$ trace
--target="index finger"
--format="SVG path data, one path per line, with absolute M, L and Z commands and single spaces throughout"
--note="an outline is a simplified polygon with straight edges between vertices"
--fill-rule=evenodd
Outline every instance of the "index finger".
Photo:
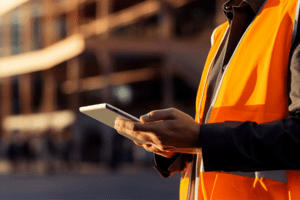
M 132 138 L 134 138 L 138 140 L 138 143 L 150 142 L 151 144 L 151 138 L 147 132 L 141 131 L 139 129 L 140 122 L 134 122 L 130 120 L 117 119 L 115 122 L 114 128 L 119 132 L 124 133 Z
M 172 108 L 167 108 L 169 109 L 156 110 L 152 111 L 147 114 L 140 117 L 140 119 L 144 122 L 153 122 L 157 121 L 166 120 L 176 119 L 176 110 Z
M 134 122 L 130 120 L 121 118 L 117 118 L 115 121 L 115 127 L 123 127 L 127 129 L 132 131 L 143 132 L 153 132 L 157 130 L 157 123 L 160 123 L 158 122 L 150 123 L 146 123 Z

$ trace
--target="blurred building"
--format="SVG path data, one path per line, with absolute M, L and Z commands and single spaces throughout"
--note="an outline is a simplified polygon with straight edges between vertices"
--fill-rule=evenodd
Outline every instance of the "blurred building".
M 0 115 L 1 137 L 5 137 L 15 130 L 35 134 L 39 134 L 49 129 L 59 132 L 64 128 L 72 125 L 73 136 L 78 145 L 91 127 L 98 130 L 106 150 L 102 148 L 103 160 L 111 155 L 111 144 L 112 136 L 106 133 L 114 131 L 78 113 L 78 108 L 82 106 L 107 102 L 138 116 L 155 109 L 176 107 L 194 116 L 194 103 L 197 89 L 205 59 L 210 46 L 210 36 L 214 28 L 224 20 L 220 8 L 224 0 L 214 0 L 208 1 L 192 0 L 70 0 L 11 0 L 2 2 L 0 10 Z

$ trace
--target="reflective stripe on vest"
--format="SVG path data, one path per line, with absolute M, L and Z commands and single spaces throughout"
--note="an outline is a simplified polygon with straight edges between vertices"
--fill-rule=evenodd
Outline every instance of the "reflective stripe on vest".
M 232 174 L 241 176 L 257 178 L 267 178 L 276 181 L 284 183 L 287 183 L 286 170 L 277 170 L 275 171 L 270 171 L 252 172 L 230 172 L 230 174 Z
M 216 29 L 213 36 L 212 41 L 214 41 L 206 62 L 199 87 L 196 103 L 196 118 L 199 123 L 213 123 L 227 121 L 253 121 L 259 123 L 263 123 L 281 119 L 288 116 L 287 77 L 289 57 L 289 53 L 292 43 L 295 39 L 298 24 L 299 6 L 300 0 L 268 0 L 262 7 L 240 41 L 225 71 L 212 105 L 206 117 L 202 115 L 206 103 L 207 77 L 209 76 L 211 65 L 227 30 L 228 26 L 228 21 Z M 300 199 L 300 184 L 298 180 L 300 177 L 300 171 L 289 171 L 275 171 L 248 173 L 235 173 L 199 172 L 200 180 L 197 199 Z M 194 196 L 188 196 L 188 191 L 182 190 L 186 188 L 181 181 L 180 200 L 194 199 Z

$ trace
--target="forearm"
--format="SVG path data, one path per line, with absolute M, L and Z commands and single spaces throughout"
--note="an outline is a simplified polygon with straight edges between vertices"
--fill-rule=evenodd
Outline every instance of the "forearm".
M 300 116 L 295 116 L 293 117 L 288 117 L 284 119 L 268 123 L 261 124 L 257 124 L 253 122 L 227 122 L 215 124 L 207 124 L 201 125 L 200 136 L 205 171 L 255 171 L 272 170 L 295 169 L 300 169 L 300 160 L 298 154 L 300 151 Z

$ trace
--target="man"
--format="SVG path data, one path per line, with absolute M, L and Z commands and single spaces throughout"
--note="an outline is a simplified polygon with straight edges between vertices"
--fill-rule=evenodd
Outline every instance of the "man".
M 181 171 L 180 199 L 300 199 L 300 185 L 298 180 L 300 176 L 300 160 L 298 155 L 300 149 L 300 32 L 298 24 L 300 0 L 230 0 L 223 5 L 224 12 L 228 20 L 214 31 L 212 38 L 212 46 L 205 65 L 198 92 L 196 103 L 196 117 L 195 121 L 187 115 L 175 109 L 153 111 L 141 117 L 142 123 L 137 123 L 121 120 L 117 120 L 115 124 L 116 129 L 127 133 L 140 140 L 148 142 L 143 146 L 147 151 L 154 152 L 157 164 L 156 168 L 164 177 L 168 177 L 177 171 Z

